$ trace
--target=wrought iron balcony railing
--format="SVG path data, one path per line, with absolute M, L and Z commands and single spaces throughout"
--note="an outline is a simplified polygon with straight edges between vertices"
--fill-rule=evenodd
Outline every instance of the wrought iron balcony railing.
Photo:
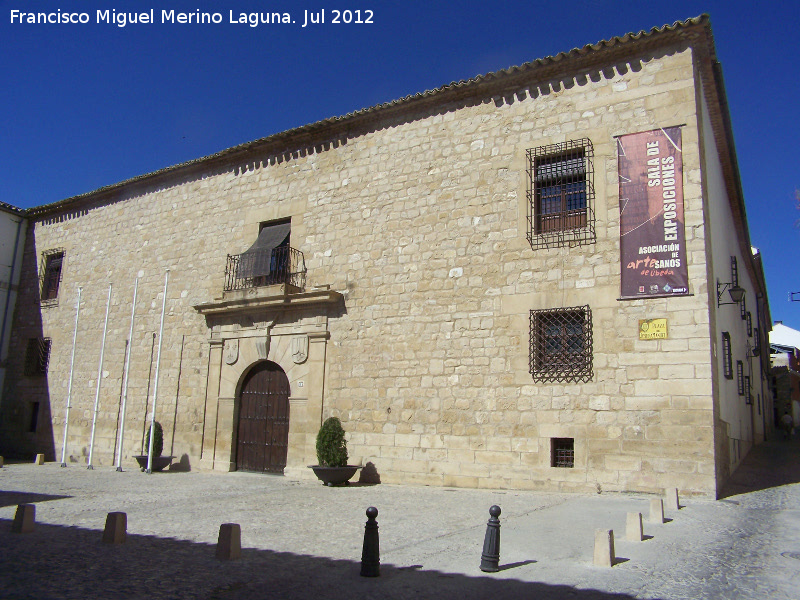
M 303 252 L 287 246 L 283 246 L 268 250 L 262 250 L 250 251 L 236 255 L 228 255 L 225 276 L 225 284 L 224 291 L 232 291 L 281 284 L 289 284 L 303 291 L 306 280 L 306 269 Z

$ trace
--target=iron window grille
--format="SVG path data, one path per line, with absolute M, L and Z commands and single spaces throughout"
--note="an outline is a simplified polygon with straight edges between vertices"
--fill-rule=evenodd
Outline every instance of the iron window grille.
M 528 199 L 528 240 L 533 249 L 567 246 L 572 247 L 591 243 L 596 240 L 594 207 L 595 191 L 594 187 L 593 146 L 588 138 L 527 149 Z
M 752 405 L 751 389 L 751 385 L 750 376 L 745 376 L 744 378 L 745 400 L 747 405 Z
M 733 372 L 730 334 L 727 332 L 722 332 L 722 350 L 724 374 L 726 379 L 733 379 Z
M 46 374 L 49 362 L 51 345 L 51 338 L 30 338 L 28 342 L 25 359 L 24 372 L 25 376 L 33 376 Z
M 593 356 L 592 321 L 590 307 L 586 306 L 555 309 L 530 310 L 530 339 L 529 370 L 535 382 L 564 382 L 573 383 L 589 381 L 593 375 Z
M 754 339 L 754 345 L 753 352 L 756 357 L 760 354 L 761 347 L 760 343 L 759 328 L 755 327 L 753 331 Z
M 746 321 L 747 333 L 748 337 L 752 337 L 753 336 L 753 332 L 752 321 L 751 313 L 748 311 L 746 315 Z
M 732 287 L 735 287 L 739 286 L 738 265 L 736 256 L 731 256 L 731 279 Z
M 570 438 L 551 438 L 551 467 L 574 468 L 574 439 Z
M 736 364 L 737 376 L 737 387 L 738 395 L 743 396 L 745 393 L 745 386 L 743 370 L 743 362 L 738 360 Z
M 746 320 L 747 318 L 748 310 L 747 312 L 746 301 L 746 296 L 743 296 L 741 301 L 740 304 L 740 313 L 742 320 Z
M 40 304 L 43 306 L 49 306 L 57 304 L 59 289 L 62 277 L 64 254 L 64 250 L 60 248 L 43 252 L 39 273 L 40 275 Z

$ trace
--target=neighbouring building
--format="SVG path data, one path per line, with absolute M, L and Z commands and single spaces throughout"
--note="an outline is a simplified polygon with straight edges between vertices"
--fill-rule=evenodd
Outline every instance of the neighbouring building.
M 142 450 L 145 419 L 154 406 L 164 429 L 164 449 L 190 468 L 276 472 L 297 478 L 312 476 L 306 466 L 315 463 L 314 437 L 324 417 L 341 417 L 352 461 L 383 482 L 554 490 L 658 490 L 676 486 L 681 492 L 714 495 L 754 443 L 762 441 L 772 427 L 766 342 L 771 321 L 760 258 L 751 248 L 725 92 L 708 16 L 617 38 L 298 128 L 30 211 L 2 413 L 2 452 L 55 458 L 63 450 L 67 394 L 71 388 L 66 454 L 74 464 L 111 464 L 120 442 L 127 350 L 130 346 L 123 456 L 125 466 Z M 106 309 L 109 297 L 107 336 L 99 368 Z
M 800 332 L 785 325 L 781 321 L 776 321 L 769 335 L 771 366 L 772 388 L 774 411 L 773 420 L 776 427 L 780 427 L 780 419 L 787 412 L 792 415 L 795 427 L 800 426 Z
M 3 403 L 3 393 L 11 334 L 12 318 L 17 295 L 21 271 L 22 253 L 27 225 L 24 216 L 24 210 L 5 203 L 0 202 L 0 407 Z

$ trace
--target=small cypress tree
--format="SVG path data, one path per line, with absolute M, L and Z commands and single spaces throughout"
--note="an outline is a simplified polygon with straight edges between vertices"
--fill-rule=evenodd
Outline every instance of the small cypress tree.
M 319 466 L 335 467 L 347 466 L 348 454 L 346 446 L 345 433 L 340 421 L 338 417 L 331 417 L 326 419 L 319 431 L 316 441 L 316 449 Z
M 153 458 L 161 456 L 163 449 L 163 430 L 161 424 L 156 421 L 153 428 L 154 432 L 153 445 Z M 150 445 L 150 427 L 147 430 L 145 445 L 145 452 L 148 453 Z

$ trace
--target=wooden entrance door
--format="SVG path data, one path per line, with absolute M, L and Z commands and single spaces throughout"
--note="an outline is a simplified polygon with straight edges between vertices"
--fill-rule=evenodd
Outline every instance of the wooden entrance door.
M 287 376 L 277 364 L 268 361 L 256 365 L 245 377 L 241 389 L 238 428 L 237 457 L 236 461 L 237 469 L 250 471 L 283 473 L 287 460 L 289 421 L 289 396 L 290 390 Z

